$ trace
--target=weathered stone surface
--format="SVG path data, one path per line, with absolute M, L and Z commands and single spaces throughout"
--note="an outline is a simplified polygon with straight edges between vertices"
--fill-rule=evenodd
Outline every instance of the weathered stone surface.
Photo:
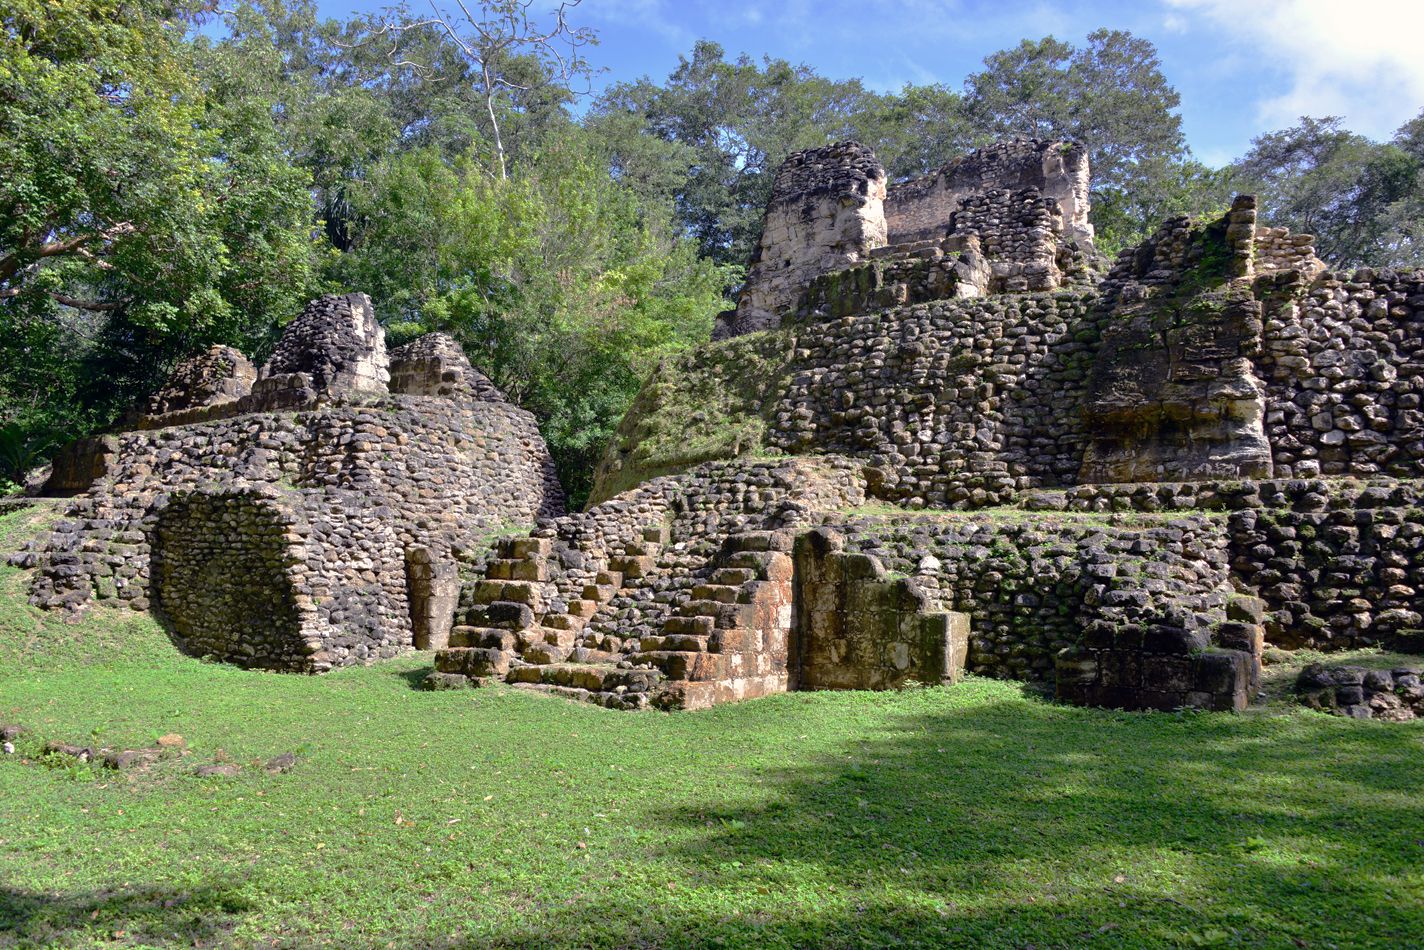
M 240 351 L 228 346 L 214 346 L 205 353 L 197 354 L 180 363 L 167 384 L 151 398 L 147 406 L 147 414 L 156 415 L 235 401 L 249 394 L 257 377 L 256 369 Z
M 389 352 L 390 393 L 493 402 L 506 402 L 504 394 L 469 362 L 459 344 L 446 333 L 430 333 Z
M 872 249 L 886 244 L 884 209 L 886 174 L 870 148 L 850 141 L 791 153 L 778 171 L 765 214 L 762 239 L 751 260 L 746 281 L 734 314 L 720 319 L 712 337 L 718 339 L 778 326 L 781 314 L 791 309 L 808 281 L 819 274 L 842 269 L 863 260 Z
M 329 294 L 312 301 L 286 329 L 271 358 L 263 365 L 255 391 L 262 392 L 293 387 L 296 376 L 306 376 L 315 391 L 335 395 L 359 391 L 385 393 L 390 379 L 383 329 L 376 319 L 374 306 L 364 292 L 344 295 Z
M 1271 448 L 1264 431 L 1265 389 L 1250 358 L 1260 352 L 1262 326 L 1260 304 L 1244 290 L 1226 294 L 1204 293 L 1189 298 L 1165 297 L 1120 303 L 1112 313 L 1094 365 L 1084 414 L 1089 437 L 1078 479 L 1089 483 L 1161 481 L 1270 476 L 1272 469 Z
M 1090 246 L 1094 234 L 1089 219 L 1089 166 L 1087 150 L 1082 146 L 1063 142 L 1015 139 L 981 149 L 963 158 L 951 160 L 932 174 L 890 186 L 884 203 L 890 242 L 896 244 L 943 237 L 945 227 L 963 200 L 997 190 L 1016 191 L 1031 187 L 1059 205 L 1071 238 Z

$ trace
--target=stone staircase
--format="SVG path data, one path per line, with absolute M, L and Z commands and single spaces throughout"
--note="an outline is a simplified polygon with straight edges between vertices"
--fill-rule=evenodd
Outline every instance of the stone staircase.
M 585 566 L 590 581 L 579 586 L 582 598 L 562 600 L 555 578 L 550 539 L 536 537 L 501 540 L 498 559 L 491 561 L 450 633 L 448 647 L 436 652 L 435 669 L 424 685 L 431 689 L 459 688 L 500 681 L 619 709 L 697 708 L 786 690 L 787 636 L 790 624 L 792 567 L 789 536 L 763 531 L 731 536 L 715 558 L 709 578 L 697 584 L 663 622 L 661 634 L 624 639 L 586 631 L 586 624 L 626 591 L 626 581 L 652 576 L 658 569 L 658 556 L 669 539 L 665 525 L 642 528 L 642 539 L 624 544 L 624 553 Z

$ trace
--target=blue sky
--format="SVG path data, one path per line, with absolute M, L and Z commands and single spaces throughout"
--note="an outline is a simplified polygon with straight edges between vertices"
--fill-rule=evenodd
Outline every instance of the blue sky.
M 1300 115 L 1342 115 L 1350 129 L 1381 141 L 1424 108 L 1424 0 L 922 0 L 720 0 L 711 4 L 668 0 L 585 0 L 569 15 L 574 24 L 597 28 L 601 40 L 589 59 L 607 69 L 600 80 L 664 79 L 700 37 L 720 43 L 732 58 L 742 52 L 804 62 L 830 78 L 857 77 L 881 92 L 898 89 L 905 83 L 945 83 L 954 88 L 992 52 L 1049 34 L 1078 45 L 1097 27 L 1126 30 L 1157 45 L 1167 79 L 1180 92 L 1185 133 L 1196 157 L 1215 166 L 1242 155 L 1255 135 L 1292 125 Z M 353 13 L 376 12 L 390 0 L 317 0 L 321 16 L 345 19 Z M 431 0 L 412 0 L 413 12 L 429 12 Z M 553 5 L 552 0 L 535 0 L 535 9 Z

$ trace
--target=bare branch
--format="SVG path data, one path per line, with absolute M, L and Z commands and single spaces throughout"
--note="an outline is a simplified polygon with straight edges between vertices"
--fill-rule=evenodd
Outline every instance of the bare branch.
M 371 40 L 389 37 L 392 44 L 384 56 L 392 66 L 411 69 L 421 80 L 434 80 L 435 66 L 413 61 L 402 52 L 402 40 L 408 31 L 434 26 L 446 35 L 477 70 L 479 86 L 493 133 L 495 157 L 500 178 L 507 178 L 503 132 L 494 103 L 501 91 L 529 91 L 534 85 L 516 81 L 500 72 L 500 61 L 520 50 L 527 51 L 554 81 L 576 96 L 592 94 L 592 68 L 578 52 L 581 47 L 597 44 L 595 31 L 586 27 L 574 28 L 568 23 L 567 12 L 582 0 L 564 0 L 552 13 L 553 23 L 543 28 L 528 14 L 533 0 L 453 0 L 459 15 L 451 15 L 429 0 L 434 15 L 421 18 L 412 17 L 405 3 L 397 8 L 396 20 L 368 16 Z M 573 79 L 583 75 L 588 89 L 581 91 L 572 87 Z

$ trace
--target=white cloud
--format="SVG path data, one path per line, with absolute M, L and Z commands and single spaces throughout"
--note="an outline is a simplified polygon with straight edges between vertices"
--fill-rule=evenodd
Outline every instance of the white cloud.
M 1167 5 L 1185 14 L 1196 14 L 1227 31 L 1232 45 L 1246 45 L 1256 54 L 1247 68 L 1267 75 L 1242 80 L 1243 89 L 1264 89 L 1257 101 L 1257 119 L 1263 129 L 1290 127 L 1301 116 L 1344 115 L 1346 128 L 1379 140 L 1388 139 L 1396 128 L 1418 114 L 1424 106 L 1424 59 L 1418 52 L 1419 37 L 1424 34 L 1424 4 L 1409 0 L 1166 0 Z

